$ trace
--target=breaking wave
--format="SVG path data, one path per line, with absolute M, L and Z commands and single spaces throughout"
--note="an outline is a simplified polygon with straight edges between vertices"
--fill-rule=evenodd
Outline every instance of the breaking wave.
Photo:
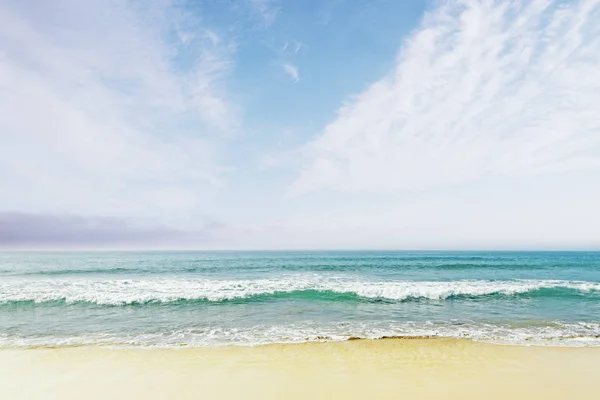
M 309 300 L 348 301 L 376 301 L 399 302 L 403 301 L 464 299 L 494 296 L 539 296 L 600 295 L 600 283 L 585 281 L 539 280 L 505 280 L 501 281 L 485 280 L 433 281 L 377 281 L 353 280 L 345 277 L 289 276 L 283 278 L 244 280 L 179 279 L 174 278 L 148 279 L 35 279 L 7 280 L 0 283 L 0 304 L 30 303 L 35 304 L 51 302 L 80 303 L 115 306 L 158 303 L 205 302 L 232 302 L 273 301 L 284 298 L 297 298 Z

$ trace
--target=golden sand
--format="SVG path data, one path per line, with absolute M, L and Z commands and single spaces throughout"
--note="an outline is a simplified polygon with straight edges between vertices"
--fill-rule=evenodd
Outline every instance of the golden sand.
M 378 341 L 363 340 L 343 342 L 189 349 L 116 349 L 92 347 L 20 350 L 0 350 L 0 399 L 179 399 L 184 398 L 209 399 L 538 399 L 600 398 L 600 348 L 562 348 L 506 346 L 447 339 L 391 339 Z

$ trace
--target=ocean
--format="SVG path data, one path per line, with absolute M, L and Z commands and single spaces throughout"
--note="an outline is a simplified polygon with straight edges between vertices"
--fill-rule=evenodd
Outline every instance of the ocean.
M 0 252 L 0 348 L 95 345 L 125 347 L 163 347 L 240 345 L 391 337 L 452 337 L 499 343 L 568 346 L 600 346 L 600 252 L 433 252 L 343 251 L 249 252 L 222 251 L 212 252 Z

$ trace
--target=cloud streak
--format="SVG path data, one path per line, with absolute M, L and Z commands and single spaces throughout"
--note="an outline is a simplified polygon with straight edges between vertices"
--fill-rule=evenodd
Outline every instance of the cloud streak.
M 295 65 L 287 63 L 282 65 L 282 67 L 284 71 L 294 82 L 298 82 L 300 78 L 299 77 L 299 71 L 298 69 Z
M 483 179 L 494 176 L 519 176 L 577 169 L 599 168 L 600 163 L 600 75 L 596 72 L 600 67 L 600 1 L 582 0 L 569 3 L 546 0 L 535 0 L 530 2 L 482 0 L 473 2 L 451 1 L 441 3 L 426 14 L 421 25 L 403 45 L 394 71 L 348 101 L 317 138 L 304 148 L 304 168 L 289 190 L 296 195 L 319 189 L 330 189 L 346 191 L 394 192 L 444 186 Z
M 277 2 L 273 0 L 248 0 L 254 9 L 259 15 L 262 21 L 262 25 L 265 27 L 271 26 L 275 21 L 279 12 L 279 8 L 276 4 Z

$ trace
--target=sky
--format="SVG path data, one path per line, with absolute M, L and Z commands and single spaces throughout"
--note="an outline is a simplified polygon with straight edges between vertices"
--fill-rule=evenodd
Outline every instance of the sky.
M 0 248 L 11 249 L 521 249 L 600 249 L 600 23 L 600 0 L 369 0 L 241 0 L 167 1 L 88 0 L 22 1 L 0 0 Z

